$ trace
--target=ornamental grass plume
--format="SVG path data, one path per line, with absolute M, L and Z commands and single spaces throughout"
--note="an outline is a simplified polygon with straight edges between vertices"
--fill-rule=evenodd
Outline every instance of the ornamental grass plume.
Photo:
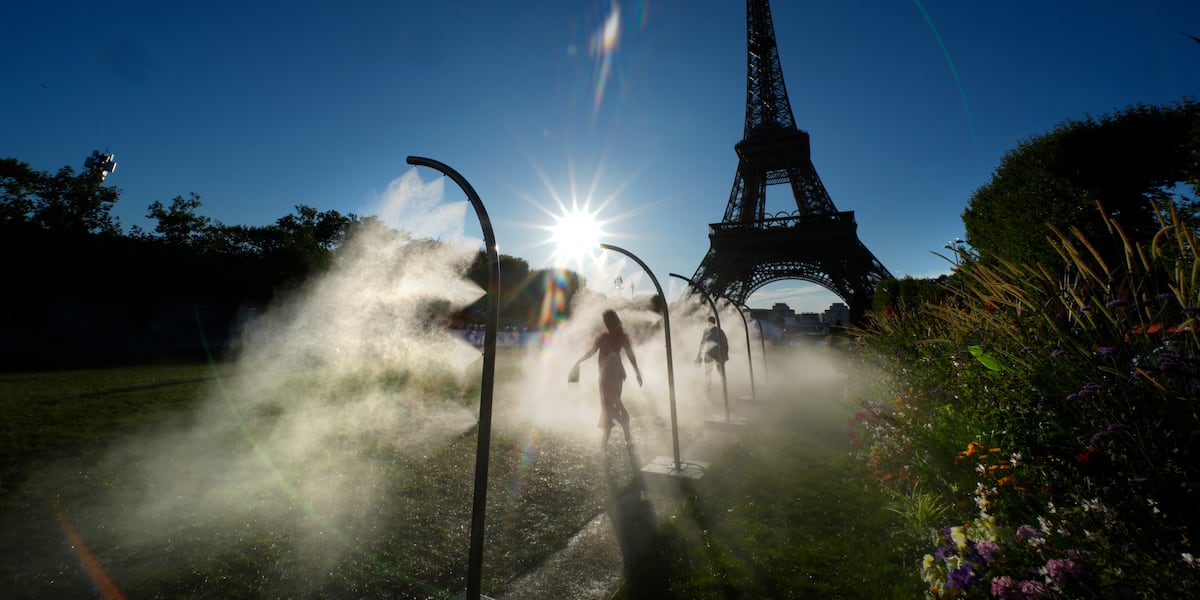
M 1200 529 L 1200 441 L 1200 240 L 1172 203 L 1158 210 L 1160 230 L 1149 243 L 1132 243 L 1116 222 L 1106 218 L 1109 234 L 1125 256 L 1108 262 L 1080 231 L 1051 229 L 1053 245 L 1067 266 L 1061 271 L 1009 262 L 998 256 L 986 263 L 966 257 L 936 296 L 912 307 L 896 302 L 891 315 L 871 314 L 860 332 L 867 351 L 857 356 L 891 374 L 860 400 L 902 397 L 857 431 L 862 456 L 907 479 L 876 479 L 888 489 L 941 495 L 952 509 L 943 527 L 971 521 L 961 510 L 973 491 L 982 488 L 998 523 L 1046 523 L 1036 534 L 1027 526 L 1001 532 L 982 550 L 970 526 L 958 531 L 963 538 L 946 542 L 960 562 L 937 564 L 939 589 L 964 597 L 1107 596 L 1130 590 L 1144 597 L 1170 597 L 1200 586 L 1200 571 L 1195 560 Z M 969 573 L 961 569 L 963 559 L 973 565 Z M 969 549 L 979 560 L 964 556 Z

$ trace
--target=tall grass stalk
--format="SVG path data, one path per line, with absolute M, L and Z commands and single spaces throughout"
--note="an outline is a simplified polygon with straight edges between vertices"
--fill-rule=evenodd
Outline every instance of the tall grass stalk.
M 1200 349 L 1196 318 L 1200 311 L 1200 245 L 1173 205 L 1158 210 L 1161 229 L 1150 241 L 1132 241 L 1115 221 L 1106 218 L 1110 240 L 1089 240 L 1078 229 L 1051 230 L 1053 245 L 1067 266 L 1062 272 L 991 258 L 970 257 L 955 268 L 939 301 L 874 315 L 861 332 L 867 349 L 862 359 L 884 366 L 874 397 L 863 399 L 875 416 L 858 423 L 864 458 L 884 486 L 942 494 L 952 508 L 944 517 L 945 536 L 921 566 L 934 596 L 986 597 L 1029 582 L 1060 598 L 1134 593 L 1149 597 L 1171 597 L 1200 583 L 1195 557 L 1200 531 Z

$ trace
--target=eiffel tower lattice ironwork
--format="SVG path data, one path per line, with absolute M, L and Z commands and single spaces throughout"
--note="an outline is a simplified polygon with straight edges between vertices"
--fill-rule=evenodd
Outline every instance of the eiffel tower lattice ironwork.
M 692 279 L 702 287 L 743 305 L 753 292 L 769 283 L 781 280 L 801 280 L 820 285 L 846 301 L 852 320 L 857 320 L 870 306 L 874 290 L 881 280 L 893 277 L 858 238 L 853 211 L 838 211 L 811 163 L 809 135 L 796 127 L 785 86 L 768 0 L 747 0 L 748 87 L 744 139 L 734 147 L 740 161 L 723 221 L 710 225 L 710 248 Z M 794 213 L 765 214 L 767 186 L 788 184 L 798 208 Z

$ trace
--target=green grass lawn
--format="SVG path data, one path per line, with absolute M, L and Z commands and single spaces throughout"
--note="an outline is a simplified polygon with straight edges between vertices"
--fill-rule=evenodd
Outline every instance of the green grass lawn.
M 619 597 L 627 600 L 657 598 L 697 599 L 752 598 L 922 598 L 923 588 L 908 557 L 899 555 L 890 535 L 895 516 L 884 509 L 887 501 L 876 488 L 851 478 L 856 466 L 847 463 L 845 457 L 800 440 L 777 434 L 738 443 L 722 460 L 712 466 L 712 478 L 691 487 L 679 515 L 663 524 L 644 563 L 633 570 Z
M 281 445 L 263 437 L 274 414 L 227 409 L 222 400 L 238 376 L 227 366 L 185 365 L 11 374 L 3 375 L 4 452 L 0 504 L 5 526 L 0 536 L 0 585 L 9 597 L 89 597 L 92 583 L 79 566 L 83 558 L 66 551 L 66 518 L 110 576 L 129 597 L 194 597 L 359 596 L 450 597 L 463 588 L 476 444 L 472 429 L 406 453 L 339 443 L 337 437 L 327 440 L 319 459 L 333 466 L 321 488 L 338 486 L 337 476 L 347 473 L 379 483 L 347 505 L 328 505 L 306 474 L 312 465 L 295 462 Z M 586 452 L 568 440 L 544 439 L 536 464 L 522 464 L 523 436 L 495 431 L 492 441 L 486 584 L 493 589 L 558 546 L 602 510 L 603 489 L 581 457 Z M 170 455 L 174 443 L 200 450 L 167 464 L 171 493 L 163 493 L 164 483 L 146 477 L 147 464 L 163 469 L 154 452 Z M 212 463 L 226 463 L 255 490 L 216 498 L 209 489 L 223 489 L 224 474 Z M 278 391 L 285 396 L 295 386 L 312 385 L 313 373 L 280 374 Z M 451 402 L 477 403 L 478 391 L 468 384 L 447 390 Z M 143 507 L 146 496 L 178 500 L 169 507 Z M 409 386 L 417 375 L 399 375 L 390 383 Z M 523 478 L 519 496 L 510 489 L 513 478 Z M 153 524 L 134 522 L 150 512 Z
M 283 445 L 273 445 L 254 424 L 274 417 L 270 414 L 243 414 L 240 429 L 219 398 L 238 376 L 230 366 L 198 364 L 0 375 L 0 410 L 5 438 L 0 503 L 5 532 L 0 533 L 0 585 L 9 597 L 95 597 L 94 583 L 81 566 L 83 556 L 66 532 L 73 528 L 96 561 L 128 597 L 376 597 L 447 598 L 464 589 L 475 440 L 472 430 L 400 453 L 333 442 L 323 446 L 322 462 L 332 465 L 315 489 L 305 477 L 311 465 L 290 462 Z M 653 534 L 652 551 L 629 568 L 624 597 L 708 598 L 913 597 L 921 592 L 910 565 L 897 560 L 888 538 L 891 515 L 877 492 L 860 482 L 837 440 L 797 434 L 787 423 L 830 416 L 782 410 L 762 429 L 736 443 L 686 499 L 683 512 Z M 611 491 L 598 476 L 594 445 L 540 431 L 497 431 L 493 434 L 483 590 L 502 590 L 509 579 L 536 565 L 605 508 Z M 351 507 L 323 503 L 321 492 L 364 474 L 380 485 L 364 490 Z M 144 463 L 169 467 L 170 494 L 163 494 L 162 483 L 145 477 Z M 155 453 L 170 454 L 175 446 L 205 449 L 169 463 L 155 462 Z M 223 419 L 230 421 L 197 443 L 194 423 Z M 216 496 L 209 492 L 235 476 L 251 487 Z M 474 406 L 478 389 L 456 389 L 452 401 Z M 511 375 L 514 362 L 500 361 L 498 380 Z M 317 375 L 305 373 L 295 385 L 309 385 Z M 165 499 L 144 507 L 147 497 Z
M 220 374 L 221 367 L 204 364 L 191 364 L 17 373 L 0 373 L 0 436 L 6 441 L 0 448 L 0 498 L 7 499 L 15 486 L 48 461 L 84 456 L 138 431 L 186 418 L 188 412 L 207 391 Z
M 924 584 L 916 575 L 914 560 L 893 539 L 897 516 L 887 509 L 888 497 L 862 475 L 861 466 L 848 454 L 849 444 L 840 430 L 846 419 L 835 398 L 826 403 L 811 403 L 812 391 L 786 392 L 758 410 L 751 430 L 740 436 L 698 483 L 687 485 L 679 513 L 661 524 L 640 565 L 631 572 L 616 600 L 650 599 L 817 598 L 907 599 L 924 597 Z

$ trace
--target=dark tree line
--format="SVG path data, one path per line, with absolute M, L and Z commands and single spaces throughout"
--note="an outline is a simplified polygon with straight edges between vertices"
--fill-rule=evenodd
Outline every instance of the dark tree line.
M 1135 105 L 1103 117 L 1064 121 L 1052 131 L 1028 139 L 1004 156 L 990 181 L 975 192 L 962 216 L 969 242 L 985 261 L 998 257 L 1018 263 L 1060 266 L 1061 262 L 1050 243 L 1051 225 L 1065 233 L 1075 226 L 1110 260 L 1124 255 L 1124 247 L 1107 230 L 1101 210 L 1121 226 L 1132 241 L 1148 241 L 1160 228 L 1153 204 L 1162 205 L 1185 187 L 1193 191 L 1200 175 L 1200 104 L 1187 99 L 1165 106 Z M 1191 199 L 1179 206 L 1193 223 L 1196 207 Z
M 1028 138 L 1004 156 L 989 182 L 974 191 L 962 216 L 970 248 L 947 258 L 955 260 L 1004 261 L 1028 265 L 1040 264 L 1056 273 L 1066 264 L 1052 247 L 1053 227 L 1066 234 L 1077 228 L 1106 263 L 1118 265 L 1124 253 L 1123 241 L 1108 229 L 1102 214 L 1119 224 L 1131 243 L 1149 243 L 1160 228 L 1157 211 L 1173 201 L 1185 222 L 1200 225 L 1200 205 L 1195 196 L 1200 186 L 1200 103 L 1187 98 L 1164 106 L 1134 105 L 1105 116 L 1065 121 L 1051 131 Z M 954 274 L 938 279 L 883 281 L 875 295 L 874 309 L 913 307 L 927 301 L 942 302 L 956 283 Z
M 55 173 L 40 172 L 13 158 L 0 159 L 0 249 L 6 258 L 5 307 L 0 316 L 0 353 L 8 367 L 106 362 L 113 359 L 144 360 L 149 357 L 195 356 L 202 350 L 199 330 L 209 350 L 223 351 L 238 321 L 253 309 L 265 307 L 280 292 L 292 289 L 330 266 L 342 242 L 358 227 L 383 227 L 377 219 L 296 205 L 295 212 L 264 226 L 226 225 L 201 214 L 201 198 L 196 193 L 150 204 L 146 216 L 157 224 L 151 233 L 135 226 L 126 234 L 111 212 L 121 190 L 104 184 L 101 173 L 64 167 Z M 547 293 L 565 295 L 566 304 L 583 283 L 576 274 L 529 269 L 527 261 L 504 254 L 501 258 L 501 322 L 510 327 L 539 326 Z M 483 322 L 484 298 L 461 310 L 443 307 L 438 319 L 460 326 Z M 482 250 L 466 275 L 486 289 Z

